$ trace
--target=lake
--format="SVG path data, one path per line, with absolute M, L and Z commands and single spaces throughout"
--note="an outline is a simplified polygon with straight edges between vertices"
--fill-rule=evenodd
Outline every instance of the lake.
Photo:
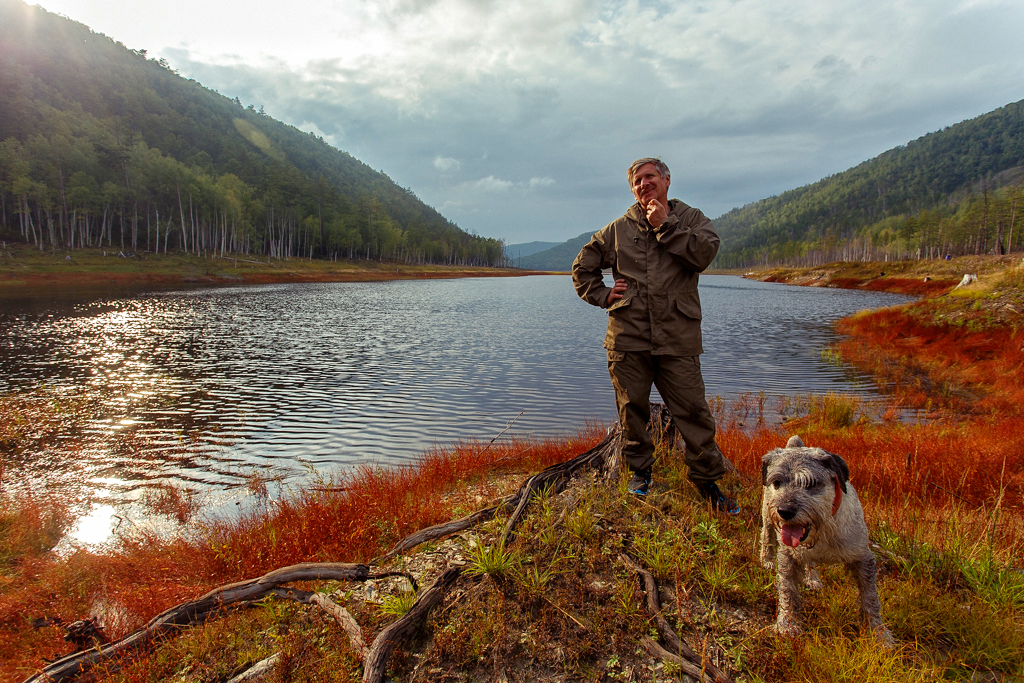
M 607 315 L 577 299 L 568 276 L 535 277 L 245 286 L 75 298 L 74 294 L 0 299 L 0 392 L 33 391 L 43 395 L 102 394 L 106 414 L 70 438 L 82 446 L 71 458 L 57 446 L 6 464 L 5 481 L 61 490 L 91 501 L 96 526 L 108 529 L 115 505 L 137 499 L 144 487 L 168 482 L 204 491 L 213 509 L 227 506 L 244 494 L 247 477 L 256 472 L 285 486 L 366 462 L 386 465 L 412 462 L 426 449 L 464 439 L 490 440 L 514 421 L 506 436 L 570 434 L 589 421 L 614 422 L 614 400 L 602 346 Z M 772 396 L 838 391 L 873 397 L 872 384 L 856 372 L 824 361 L 820 352 L 836 338 L 829 322 L 855 311 L 908 301 L 907 297 L 880 293 L 767 284 L 729 276 L 701 276 L 705 354 L 702 359 L 708 395 L 732 399 L 745 392 L 763 391 Z

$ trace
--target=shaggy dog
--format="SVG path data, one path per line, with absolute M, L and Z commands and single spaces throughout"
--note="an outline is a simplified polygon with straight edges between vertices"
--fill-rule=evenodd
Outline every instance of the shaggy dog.
M 813 567 L 824 563 L 843 563 L 857 582 L 861 615 L 881 642 L 891 646 L 894 640 L 880 617 L 880 603 L 876 586 L 877 565 L 869 544 L 869 536 L 861 505 L 849 478 L 849 470 L 843 458 L 819 448 L 805 447 L 801 439 L 793 435 L 782 449 L 777 448 L 762 457 L 763 499 L 762 503 L 761 562 L 767 569 L 775 571 L 778 596 L 778 614 L 775 629 L 782 634 L 795 635 L 800 633 L 801 584 L 816 589 L 822 586 Z

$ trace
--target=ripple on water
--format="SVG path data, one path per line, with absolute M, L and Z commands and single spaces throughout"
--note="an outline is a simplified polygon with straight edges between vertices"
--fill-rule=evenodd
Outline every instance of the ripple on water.
M 264 471 L 294 482 L 310 476 L 304 462 L 321 471 L 365 464 L 411 463 L 427 449 L 463 439 L 490 440 L 518 416 L 510 433 L 545 435 L 572 432 L 588 420 L 614 421 L 614 402 L 602 347 L 606 315 L 578 300 L 565 276 L 517 278 L 254 286 L 162 293 L 88 301 L 7 299 L 0 314 L 0 391 L 39 389 L 76 392 L 107 391 L 106 414 L 86 426 L 79 438 L 88 443 L 84 453 L 62 460 L 59 450 L 40 454 L 26 471 L 55 480 L 81 472 L 112 497 L 134 498 L 138 483 L 161 482 L 215 490 L 238 486 L 250 472 Z M 880 293 L 782 286 L 720 276 L 701 277 L 705 355 L 701 359 L 708 393 L 728 398 L 763 390 L 770 396 L 835 390 L 872 397 L 871 384 L 849 369 L 822 362 L 821 352 L 834 338 L 829 321 L 856 311 L 907 300 Z

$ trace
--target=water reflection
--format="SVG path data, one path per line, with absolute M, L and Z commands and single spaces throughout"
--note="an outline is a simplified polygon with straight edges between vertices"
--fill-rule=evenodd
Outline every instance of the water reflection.
M 16 466 L 23 475 L 49 486 L 108 492 L 107 502 L 138 498 L 142 486 L 170 481 L 233 501 L 230 489 L 242 487 L 254 470 L 280 482 L 301 480 L 312 472 L 360 464 L 409 462 L 431 446 L 463 439 L 490 439 L 520 412 L 513 433 L 555 434 L 573 431 L 587 420 L 614 421 L 613 397 L 602 347 L 606 316 L 577 299 L 566 276 L 547 277 L 251 286 L 76 300 L 43 298 L 3 301 L 0 316 L 0 391 L 68 392 L 102 398 L 99 416 L 65 439 L 74 449 L 50 446 L 29 454 Z M 857 310 L 904 300 L 879 293 L 789 287 L 708 275 L 701 280 L 706 354 L 702 361 L 709 394 L 731 398 L 743 392 L 763 390 L 772 395 L 839 390 L 869 395 L 870 387 L 849 370 L 824 363 L 819 353 L 833 338 L 828 321 Z

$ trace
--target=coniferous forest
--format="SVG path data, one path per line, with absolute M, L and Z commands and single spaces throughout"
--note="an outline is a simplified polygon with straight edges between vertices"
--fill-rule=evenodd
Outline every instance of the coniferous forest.
M 1024 100 L 899 146 L 855 167 L 806 186 L 732 210 L 715 220 L 723 245 L 715 266 L 724 268 L 774 264 L 813 265 L 835 261 L 920 259 L 973 254 L 1002 254 L 1024 250 L 1021 211 L 1024 206 L 1024 168 Z
M 7 240 L 21 239 L 42 249 L 108 248 L 128 252 L 183 252 L 204 255 L 242 253 L 272 257 L 395 259 L 408 262 L 471 265 L 505 265 L 501 241 L 468 234 L 386 176 L 315 137 L 223 96 L 177 74 L 162 60 L 150 59 L 144 50 L 133 50 L 81 24 L 15 0 L 0 0 L 0 231 Z

